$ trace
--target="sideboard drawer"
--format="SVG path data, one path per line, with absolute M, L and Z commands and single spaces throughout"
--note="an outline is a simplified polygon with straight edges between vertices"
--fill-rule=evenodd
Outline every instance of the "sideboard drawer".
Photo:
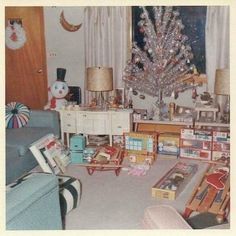
M 63 114 L 63 118 L 66 119 L 74 119 L 75 121 L 76 117 L 76 113 L 73 111 L 64 111 Z
M 63 124 L 63 128 L 64 132 L 72 133 L 76 133 L 76 120 L 71 118 L 67 119 L 69 118 L 65 119 L 64 120 L 62 126 Z
M 112 114 L 112 127 L 111 125 L 112 130 L 112 134 L 117 135 L 123 135 L 124 132 L 129 132 L 131 130 L 130 121 L 130 113 L 121 112 L 117 112 Z

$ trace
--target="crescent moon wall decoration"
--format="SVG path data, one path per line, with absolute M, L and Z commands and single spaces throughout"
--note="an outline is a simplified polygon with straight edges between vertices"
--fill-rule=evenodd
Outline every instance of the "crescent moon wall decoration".
M 68 31 L 70 32 L 74 32 L 78 30 L 79 30 L 82 25 L 82 23 L 78 25 L 75 25 L 71 24 L 67 21 L 66 20 L 64 16 L 64 11 L 62 11 L 60 15 L 60 22 L 63 28 Z

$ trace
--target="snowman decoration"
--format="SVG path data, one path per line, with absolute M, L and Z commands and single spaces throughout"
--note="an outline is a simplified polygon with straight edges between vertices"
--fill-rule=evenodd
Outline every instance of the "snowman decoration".
M 58 110 L 60 110 L 62 107 L 67 105 L 67 101 L 65 98 L 69 91 L 69 90 L 68 86 L 64 80 L 66 72 L 66 69 L 62 68 L 57 68 L 57 79 L 49 88 L 49 93 L 50 91 L 49 97 L 49 101 L 47 105 L 46 104 L 45 109 Z

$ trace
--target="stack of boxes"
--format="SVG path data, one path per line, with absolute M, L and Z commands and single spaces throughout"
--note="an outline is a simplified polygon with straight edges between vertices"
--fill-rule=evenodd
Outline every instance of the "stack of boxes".
M 230 158 L 230 132 L 228 131 L 209 130 L 189 129 L 181 129 L 180 146 L 180 157 L 198 159 L 219 162 L 224 163 L 228 163 Z
M 213 139 L 212 156 L 212 160 L 215 161 L 226 163 L 229 162 L 230 154 L 230 132 L 222 131 L 213 131 Z
M 196 159 L 211 161 L 212 139 L 212 131 L 210 130 L 190 129 L 181 129 L 180 144 L 180 157 Z

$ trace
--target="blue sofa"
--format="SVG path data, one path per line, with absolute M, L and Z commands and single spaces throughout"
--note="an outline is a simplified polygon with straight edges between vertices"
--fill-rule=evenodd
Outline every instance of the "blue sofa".
M 34 174 L 29 178 L 21 177 L 38 165 L 37 161 L 28 148 L 31 144 L 47 134 L 52 133 L 59 137 L 60 133 L 59 118 L 59 113 L 56 111 L 50 111 L 32 110 L 30 114 L 30 119 L 26 126 L 18 129 L 6 129 L 6 213 L 6 230 L 55 230 L 62 229 L 62 222 L 60 205 L 59 200 L 59 185 L 57 175 L 40 173 Z
M 7 186 L 6 195 L 6 229 L 9 230 L 62 230 L 62 223 L 60 206 L 59 199 L 59 191 L 58 178 L 54 174 L 34 173 L 20 179 L 15 183 L 11 184 Z
M 46 110 L 48 111 L 40 110 L 32 110 L 30 114 L 30 119 L 26 126 L 21 128 L 15 129 L 6 129 L 6 184 L 10 183 L 26 173 L 31 170 L 38 165 L 36 160 L 29 149 L 30 144 L 36 141 L 48 133 L 52 133 L 59 137 L 60 133 L 59 118 L 59 113 L 56 111 Z

